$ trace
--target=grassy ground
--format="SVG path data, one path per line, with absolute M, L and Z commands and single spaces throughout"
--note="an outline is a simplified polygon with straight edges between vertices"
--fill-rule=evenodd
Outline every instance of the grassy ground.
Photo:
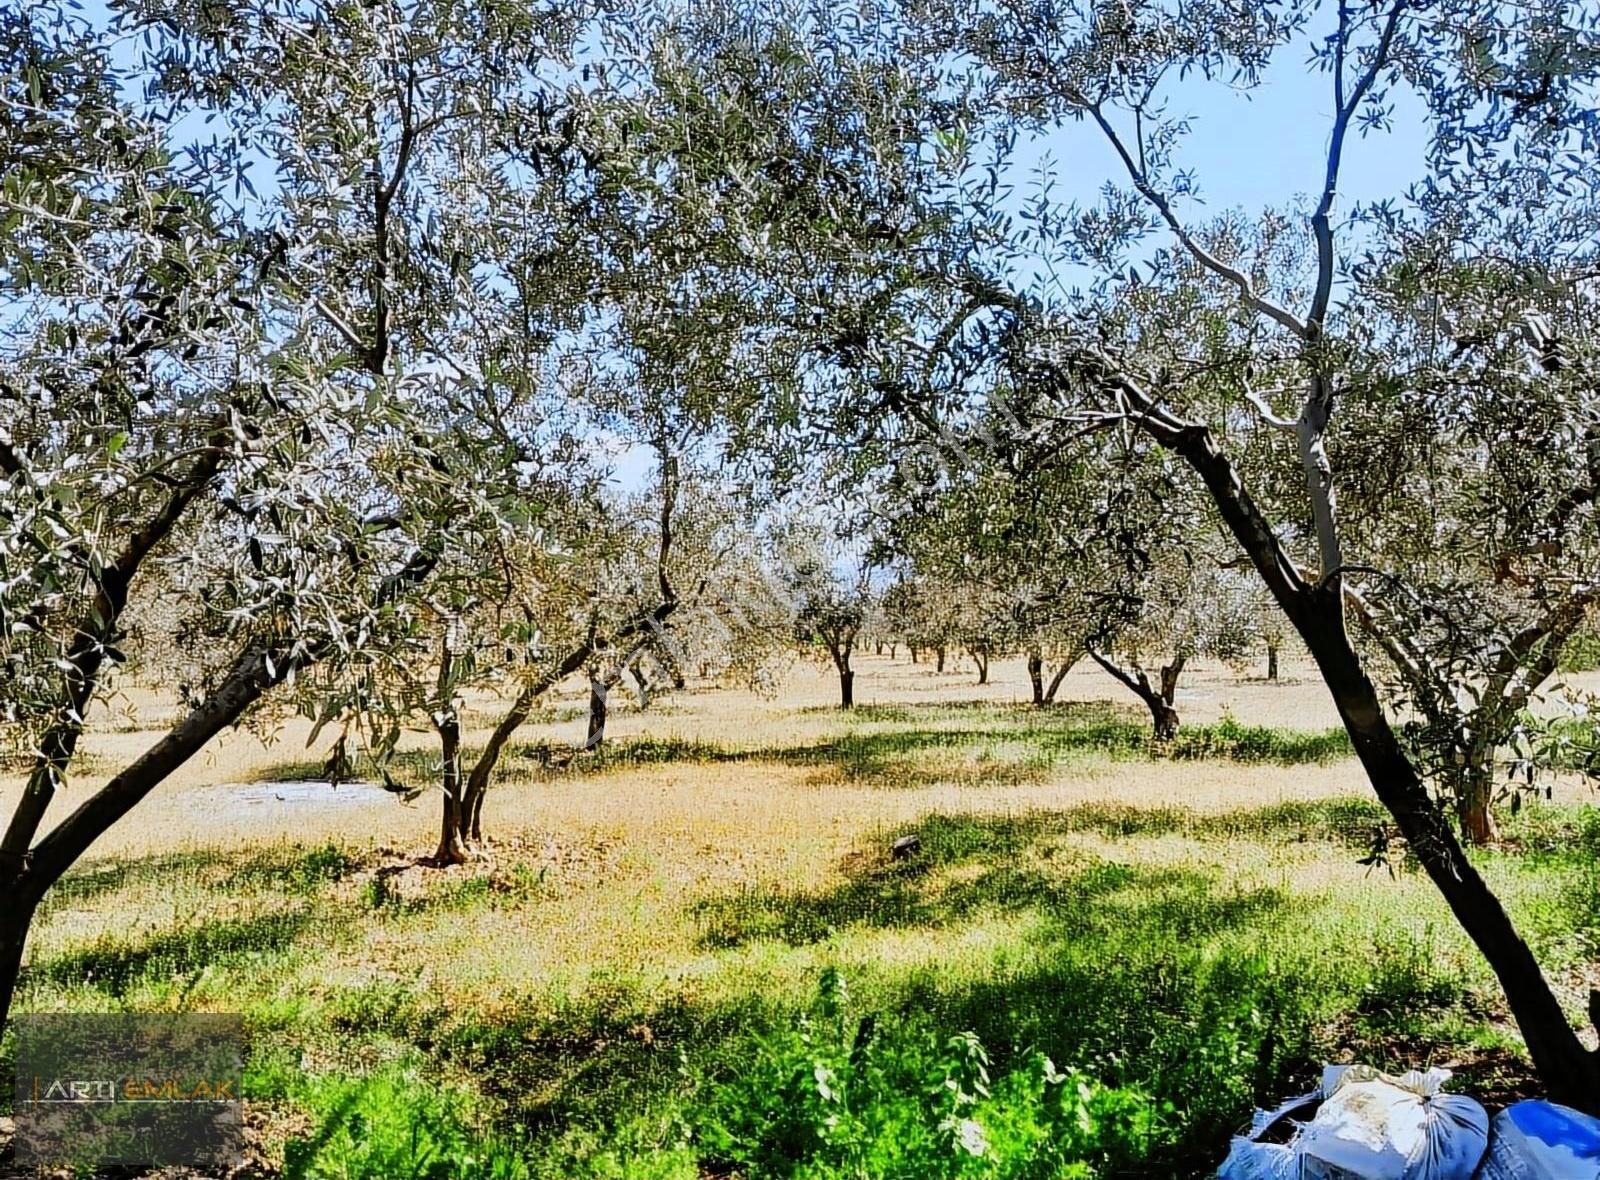
M 1493 1099 L 1527 1085 L 1525 1063 L 1483 966 L 1399 848 L 1388 865 L 1362 865 L 1383 825 L 1313 683 L 1266 686 L 1212 671 L 1191 681 L 1181 744 L 1153 750 L 1109 683 L 1074 674 L 1066 689 L 1076 702 L 1041 713 L 1021 704 L 1022 669 L 1005 666 L 984 691 L 968 675 L 868 660 L 854 716 L 826 708 L 828 682 L 804 675 L 775 703 L 717 691 L 681 694 L 659 712 L 618 717 L 616 744 L 604 757 L 560 772 L 543 768 L 537 750 L 580 727 L 568 698 L 529 731 L 487 813 L 498 842 L 490 862 L 441 872 L 416 866 L 435 820 L 427 797 L 409 809 L 390 796 L 260 795 L 321 762 L 292 738 L 260 751 L 241 737 L 164 792 L 51 895 L 29 953 L 23 1008 L 243 1011 L 253 1037 L 247 1084 L 260 1166 L 304 1177 L 1020 1177 L 1196 1175 L 1214 1164 L 1253 1103 L 1302 1088 L 1321 1059 L 1456 1067 L 1463 1086 Z M 1600 814 L 1573 793 L 1516 818 L 1506 847 L 1482 861 L 1573 1005 L 1600 976 Z M 97 734 L 96 755 L 110 760 L 138 731 L 128 721 Z M 895 861 L 888 846 L 907 833 L 921 837 L 917 855 Z M 426 745 L 418 741 L 407 772 L 427 776 Z

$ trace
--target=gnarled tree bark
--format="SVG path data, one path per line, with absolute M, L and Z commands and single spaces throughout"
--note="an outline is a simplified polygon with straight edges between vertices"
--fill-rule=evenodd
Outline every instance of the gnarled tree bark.
M 1159 669 L 1159 688 L 1152 685 L 1146 672 L 1136 665 L 1132 671 L 1124 670 L 1097 650 L 1091 647 L 1089 653 L 1096 663 L 1141 699 L 1151 713 L 1153 736 L 1158 741 L 1169 741 L 1176 736 L 1181 720 L 1175 706 L 1175 698 L 1179 677 L 1186 663 L 1186 656 L 1182 653 L 1177 654 L 1172 661 Z

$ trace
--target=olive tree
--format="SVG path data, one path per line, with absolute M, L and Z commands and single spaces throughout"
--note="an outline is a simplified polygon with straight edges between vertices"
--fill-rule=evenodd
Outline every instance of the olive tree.
M 1104 643 L 1090 642 L 1089 654 L 1099 666 L 1137 696 L 1151 713 L 1153 736 L 1160 742 L 1176 736 L 1181 720 L 1175 701 L 1181 676 L 1192 659 L 1210 658 L 1238 666 L 1254 639 L 1246 581 L 1239 573 L 1219 568 L 1214 557 L 1201 550 L 1169 552 L 1157 558 L 1143 577 L 1128 615 Z
M 1129 466 L 1149 462 L 1131 449 L 1118 456 L 1052 437 L 1030 424 L 1015 390 L 1002 406 L 982 407 L 970 418 L 957 413 L 935 420 L 929 407 L 918 410 L 934 446 L 899 456 L 882 499 L 893 506 L 885 531 L 891 550 L 908 560 L 919 584 L 940 588 L 958 628 L 964 617 L 977 611 L 982 626 L 1005 647 L 1025 652 L 1034 705 L 1051 704 L 1068 672 L 1096 646 L 1101 650 L 1134 619 L 1151 572 L 1177 544 L 1169 508 L 1129 476 Z
M 825 525 L 798 515 L 786 522 L 773 539 L 772 564 L 778 585 L 792 606 L 793 634 L 802 651 L 832 664 L 839 678 L 840 707 L 848 709 L 854 705 L 854 669 L 851 662 L 871 608 L 873 597 L 868 566 L 843 549 Z
M 1010 230 L 974 185 L 972 226 L 982 245 L 941 275 L 982 307 L 1010 383 L 1047 393 L 1078 428 L 1137 432 L 1180 458 L 1299 636 L 1322 675 L 1370 781 L 1422 867 L 1498 976 L 1532 1058 L 1553 1098 L 1600 1110 L 1600 1057 L 1582 1041 L 1526 942 L 1460 842 L 1456 814 L 1475 833 L 1472 775 L 1443 773 L 1425 751 L 1452 744 L 1455 764 L 1468 768 L 1545 676 L 1596 592 L 1588 542 L 1594 388 L 1585 365 L 1562 366 L 1562 349 L 1581 345 L 1592 288 L 1595 36 L 1582 13 L 1560 3 L 1536 5 L 1537 15 L 1469 2 L 1269 6 L 1008 3 L 915 6 L 938 61 L 957 53 L 981 81 L 996 135 L 1083 123 L 1108 145 L 1123 181 L 1096 207 L 1066 207 L 1042 193 L 1027 229 Z M 1198 180 L 1181 166 L 1181 80 L 1257 86 L 1267 63 L 1282 53 L 1309 55 L 1326 79 L 1330 121 L 1304 130 L 1326 144 L 1304 208 L 1196 222 L 1189 199 Z M 1360 131 L 1382 137 L 1395 89 L 1408 89 L 1425 109 L 1432 137 L 1425 183 L 1351 219 L 1337 209 L 1344 160 Z M 1075 293 L 1017 278 L 1018 257 L 1097 270 L 1100 281 Z M 1405 686 L 1425 725 L 1421 746 L 1401 731 L 1387 682 Z M 1456 584 L 1439 596 L 1414 547 L 1432 547 Z M 1167 241 L 1154 251 L 1133 249 L 1155 233 Z M 1592 994 L 1589 1017 L 1600 1024 L 1600 993 Z
M 446 478 L 413 447 L 417 404 L 400 383 L 371 369 L 351 378 L 304 304 L 279 302 L 271 245 L 229 199 L 246 163 L 242 155 L 182 143 L 187 103 L 136 107 L 107 33 L 51 5 L 1 16 L 4 257 L 6 312 L 0 367 L 0 649 L 8 670 L 0 685 L 6 731 L 27 752 L 28 780 L 0 840 L 0 869 L 9 900 L 0 923 L 0 1017 L 10 1008 L 32 915 L 46 892 L 100 836 L 215 737 L 318 664 L 353 668 L 403 655 L 417 628 L 415 595 L 457 532 L 494 527 L 495 511 L 466 471 Z M 71 773 L 86 718 L 129 654 L 125 618 L 152 595 L 165 596 L 202 644 L 174 726 L 47 828 L 52 807 Z

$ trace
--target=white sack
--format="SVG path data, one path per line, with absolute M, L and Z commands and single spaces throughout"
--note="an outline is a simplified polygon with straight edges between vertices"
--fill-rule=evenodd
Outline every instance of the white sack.
M 1450 1070 L 1412 1071 L 1396 1079 L 1367 1066 L 1353 1066 L 1339 1077 L 1328 1096 L 1295 1145 L 1301 1164 L 1295 1180 L 1471 1180 L 1487 1149 L 1489 1120 L 1482 1106 L 1466 1096 L 1444 1093 L 1441 1088 Z

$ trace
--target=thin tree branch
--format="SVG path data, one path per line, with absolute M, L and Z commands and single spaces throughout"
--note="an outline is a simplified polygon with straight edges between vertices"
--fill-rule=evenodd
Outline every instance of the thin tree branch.
M 1238 269 L 1224 262 L 1206 249 L 1194 238 L 1174 212 L 1167 198 L 1154 187 L 1098 104 L 1083 104 L 1121 159 L 1135 188 L 1157 211 L 1177 239 L 1201 265 L 1233 285 L 1246 305 L 1272 319 L 1302 339 L 1309 339 L 1311 334 L 1307 325 L 1286 309 L 1257 294 L 1248 276 Z

